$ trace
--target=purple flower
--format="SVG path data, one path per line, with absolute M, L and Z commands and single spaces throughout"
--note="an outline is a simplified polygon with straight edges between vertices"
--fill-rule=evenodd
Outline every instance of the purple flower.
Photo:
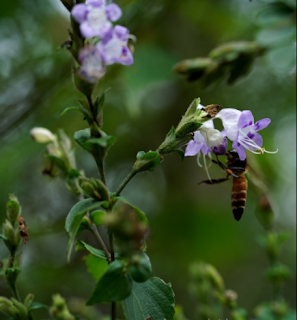
M 269 125 L 271 121 L 269 118 L 265 118 L 254 123 L 254 118 L 250 110 L 242 111 L 237 124 L 238 131 L 233 143 L 232 147 L 236 150 L 239 155 L 240 159 L 243 160 L 246 158 L 245 149 L 246 149 L 254 153 L 262 154 L 267 151 L 262 147 L 263 143 L 263 139 L 261 135 L 257 132 L 265 128 Z
M 119 63 L 123 65 L 131 65 L 133 62 L 133 57 L 127 45 L 129 34 L 129 30 L 122 26 L 116 25 L 110 34 L 104 39 L 97 44 L 97 46 L 101 54 L 105 64 L 109 65 L 115 63 Z
M 80 23 L 80 29 L 81 33 L 85 38 L 89 38 L 97 36 L 103 38 L 112 31 L 112 25 L 111 21 L 115 21 L 119 19 L 122 13 L 120 8 L 115 4 L 110 4 L 106 6 L 104 0 L 88 0 L 86 4 L 78 4 L 74 6 L 71 12 L 72 15 L 77 22 Z
M 99 51 L 95 46 L 86 46 L 80 51 L 79 56 L 79 61 L 81 65 L 78 74 L 84 79 L 88 82 L 93 83 L 97 82 L 100 78 L 104 76 L 105 72 L 104 64 Z
M 254 123 L 254 118 L 250 110 L 241 111 L 234 109 L 230 108 L 226 108 L 219 112 L 219 113 L 216 117 L 221 119 L 224 127 L 223 134 L 227 136 L 233 143 L 232 147 L 236 150 L 239 155 L 240 159 L 243 160 L 246 158 L 245 149 L 257 154 L 263 154 L 264 152 L 271 153 L 277 153 L 275 152 L 270 152 L 262 148 L 263 142 L 262 136 L 257 132 L 267 127 L 271 121 L 270 119 L 266 118 Z

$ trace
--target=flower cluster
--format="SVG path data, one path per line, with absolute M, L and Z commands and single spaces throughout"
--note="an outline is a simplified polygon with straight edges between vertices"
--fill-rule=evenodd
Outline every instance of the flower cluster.
M 127 43 L 129 38 L 129 29 L 119 25 L 113 26 L 112 22 L 117 21 L 121 16 L 122 12 L 118 5 L 112 3 L 107 5 L 104 0 L 87 0 L 86 4 L 80 3 L 74 6 L 71 12 L 72 16 L 80 25 L 80 31 L 82 36 L 87 39 L 94 38 L 97 40 L 96 44 L 90 43 L 80 50 L 78 58 L 80 64 L 79 75 L 88 82 L 94 83 L 105 74 L 105 65 L 110 65 L 115 63 L 119 63 L 123 65 L 131 65 L 133 62 L 133 57 Z
M 276 153 L 267 151 L 263 147 L 263 141 L 262 137 L 258 132 L 268 126 L 271 120 L 267 118 L 258 121 L 254 124 L 254 118 L 250 110 L 241 111 L 231 108 L 225 108 L 218 113 L 215 118 L 221 118 L 224 128 L 221 132 L 215 129 L 214 126 L 213 120 L 210 120 L 204 123 L 194 134 L 194 139 L 189 142 L 186 148 L 185 156 L 193 156 L 202 153 L 205 159 L 206 155 L 210 156 L 211 151 L 212 152 L 217 155 L 222 155 L 226 154 L 228 143 L 228 139 L 233 142 L 232 147 L 238 154 L 241 160 L 245 160 L 246 156 L 245 149 L 257 154 L 263 154 L 264 152 L 271 153 Z M 203 108 L 203 106 L 199 104 L 198 108 Z

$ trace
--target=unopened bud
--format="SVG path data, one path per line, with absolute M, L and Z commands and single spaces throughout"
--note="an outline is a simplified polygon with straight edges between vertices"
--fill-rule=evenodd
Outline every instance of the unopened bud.
M 52 132 L 45 128 L 39 127 L 35 127 L 30 130 L 30 134 L 33 139 L 34 140 L 39 143 L 47 143 L 55 141 L 56 137 L 55 136 Z
M 86 195 L 87 195 L 95 199 L 103 201 L 109 201 L 109 192 L 105 185 L 101 180 L 95 179 L 90 179 L 82 177 L 78 179 L 79 185 Z
M 4 242 L 6 246 L 9 250 L 13 257 L 18 247 L 20 238 L 16 232 L 15 231 L 13 225 L 9 222 L 11 221 L 6 220 L 3 224 L 3 234 L 5 237 Z
M 212 266 L 213 265 L 208 264 L 206 265 L 205 266 L 205 271 L 207 276 L 211 282 L 213 287 L 220 292 L 224 290 L 224 283 L 223 279 L 216 269 Z
M 133 168 L 135 172 L 150 171 L 152 171 L 156 169 L 160 163 L 161 161 L 161 157 L 158 151 L 149 151 L 149 152 L 142 154 L 139 156 L 134 164 Z
M 51 308 L 50 307 L 50 312 L 51 316 L 58 320 L 75 320 L 75 319 L 70 313 L 67 307 L 66 302 L 64 298 L 62 298 L 60 294 L 55 294 L 57 295 L 53 295 L 52 300 L 53 298 L 53 304 Z
M 9 200 L 6 207 L 7 209 L 7 216 L 12 225 L 14 225 L 15 221 L 16 221 L 17 217 L 20 213 L 21 209 L 18 199 L 13 195 L 11 195 L 13 194 L 9 195 Z

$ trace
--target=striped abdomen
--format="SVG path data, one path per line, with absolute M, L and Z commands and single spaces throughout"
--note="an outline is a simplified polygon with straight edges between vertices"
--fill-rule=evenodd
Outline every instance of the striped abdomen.
M 232 209 L 234 217 L 238 222 L 241 218 L 245 208 L 247 193 L 247 181 L 245 177 L 241 176 L 238 178 L 233 177 L 232 196 Z

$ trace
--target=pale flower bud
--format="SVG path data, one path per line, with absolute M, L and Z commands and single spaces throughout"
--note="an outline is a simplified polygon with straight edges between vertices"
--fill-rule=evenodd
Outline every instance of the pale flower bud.
M 34 140 L 39 143 L 47 143 L 55 141 L 56 139 L 55 135 L 50 131 L 47 129 L 40 127 L 35 127 L 30 130 L 30 134 L 33 139 Z
M 219 130 L 211 128 L 205 127 L 201 127 L 199 130 L 204 138 L 207 146 L 208 147 L 210 148 L 218 146 L 222 143 L 224 138 Z

